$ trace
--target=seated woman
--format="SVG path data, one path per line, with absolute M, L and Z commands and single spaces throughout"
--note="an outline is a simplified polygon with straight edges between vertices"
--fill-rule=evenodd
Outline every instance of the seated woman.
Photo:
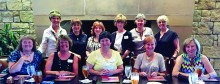
M 23 36 L 20 41 L 18 46 L 16 50 L 12 52 L 11 53 L 8 58 L 8 67 L 9 73 L 25 74 L 29 74 L 27 72 L 27 66 L 29 65 L 33 65 L 37 70 L 38 66 L 40 63 L 42 59 L 42 53 L 36 49 L 36 43 L 33 37 L 29 36 Z
M 203 67 L 208 73 L 208 74 L 201 75 L 201 78 L 212 78 L 217 76 L 217 75 L 209 61 L 207 57 L 204 55 L 200 53 L 200 44 L 197 39 L 193 38 L 189 38 L 185 39 L 185 40 L 183 44 L 183 54 L 181 54 L 181 55 L 177 57 L 175 66 L 174 66 L 172 74 L 174 76 L 181 76 L 188 77 L 190 72 L 191 73 L 195 71 L 194 67 L 195 68 L 197 66 Z
M 58 47 L 57 45 L 58 52 L 55 52 L 51 54 L 50 55 L 46 63 L 45 69 L 46 73 L 47 74 L 51 74 L 60 76 L 71 75 L 78 75 L 78 57 L 80 57 L 80 56 L 69 51 L 70 47 L 71 49 L 72 42 L 70 38 L 66 35 L 60 35 L 58 39 L 58 45 L 57 43 Z
M 139 72 L 140 76 L 149 76 L 154 77 L 158 75 L 165 75 L 164 73 L 166 70 L 163 56 L 161 54 L 154 52 L 155 47 L 156 45 L 156 41 L 154 37 L 152 36 L 147 36 L 146 38 L 145 36 L 144 43 L 144 47 L 146 51 L 145 52 L 138 55 L 135 62 L 134 66 L 134 70 L 135 72 Z
M 97 50 L 90 53 L 87 59 L 87 65 L 89 68 L 89 73 L 95 75 L 105 75 L 107 76 L 114 75 L 122 73 L 123 69 L 124 69 L 123 66 L 123 62 L 121 57 L 119 53 L 120 52 L 115 51 L 111 49 L 110 50 L 111 41 L 112 43 L 111 34 L 109 32 L 105 31 L 103 31 L 99 36 L 99 41 L 101 45 L 100 49 Z

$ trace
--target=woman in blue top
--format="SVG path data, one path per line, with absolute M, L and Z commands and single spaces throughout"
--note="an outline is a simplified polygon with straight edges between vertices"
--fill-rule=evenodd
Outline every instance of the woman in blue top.
M 26 68 L 29 65 L 33 65 L 35 68 L 36 69 L 40 63 L 42 59 L 42 55 L 36 48 L 36 44 L 34 39 L 32 38 L 34 37 L 28 36 L 24 36 L 20 41 L 18 46 L 16 50 L 11 53 L 8 58 L 8 62 L 9 62 L 8 66 L 9 70 L 9 73 L 14 73 L 19 72 L 19 74 L 28 74 Z

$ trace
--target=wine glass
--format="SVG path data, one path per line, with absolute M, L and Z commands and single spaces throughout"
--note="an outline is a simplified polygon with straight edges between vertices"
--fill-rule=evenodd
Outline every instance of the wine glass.
M 27 71 L 28 75 L 32 78 L 35 73 L 35 67 L 32 65 L 28 65 L 27 67 Z
M 131 66 L 125 66 L 125 74 L 127 78 L 128 81 L 129 79 L 130 75 L 131 77 L 131 73 L 132 69 Z
M 85 81 L 87 79 L 88 75 L 88 66 L 84 65 L 82 68 L 82 72 L 85 78 Z

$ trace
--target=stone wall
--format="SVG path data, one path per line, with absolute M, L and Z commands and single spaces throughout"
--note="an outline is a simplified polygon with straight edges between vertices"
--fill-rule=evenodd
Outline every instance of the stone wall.
M 5 24 L 10 24 L 12 29 L 12 31 L 17 32 L 17 36 L 20 37 L 24 35 L 25 35 L 29 34 L 34 36 L 35 38 L 35 32 L 33 20 L 32 2 L 32 1 L 33 0 L 0 0 L 0 28 L 4 28 Z
M 202 53 L 208 57 L 209 58 L 210 58 L 211 63 L 219 75 L 220 73 L 220 0 L 195 0 L 195 6 L 193 22 L 193 32 L 192 36 L 196 37 L 200 42 L 202 46 Z

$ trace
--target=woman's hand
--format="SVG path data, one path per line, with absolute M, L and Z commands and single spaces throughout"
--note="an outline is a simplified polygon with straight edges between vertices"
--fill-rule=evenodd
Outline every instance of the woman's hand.
M 30 61 L 30 57 L 28 56 L 21 56 L 20 60 L 21 58 L 23 61 L 23 63 L 29 63 Z
M 147 73 L 145 72 L 140 72 L 139 75 L 142 76 L 147 76 Z
M 152 72 L 150 76 L 152 77 L 156 77 L 158 74 L 158 72 L 153 72 L 153 74 Z
M 99 75 L 104 75 L 109 76 L 113 75 L 112 71 L 111 71 L 107 69 L 103 69 L 101 70 Z
M 69 75 L 72 73 L 68 71 L 58 71 L 60 72 L 56 75 L 60 76 L 64 76 Z

